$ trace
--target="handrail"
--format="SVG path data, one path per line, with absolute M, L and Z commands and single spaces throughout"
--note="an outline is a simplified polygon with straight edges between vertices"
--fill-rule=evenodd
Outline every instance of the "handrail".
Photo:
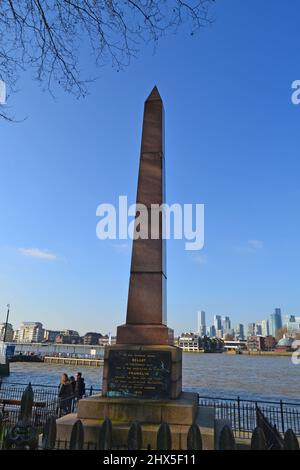
M 222 401 L 237 402 L 237 401 L 245 403 L 251 403 L 255 404 L 259 403 L 266 404 L 270 404 L 280 406 L 286 406 L 284 405 L 293 406 L 300 406 L 300 400 L 297 402 L 278 400 L 279 401 L 269 400 L 264 400 L 256 399 L 258 400 L 241 398 L 238 396 L 234 398 L 214 396 L 207 396 L 199 395 L 199 401 L 203 400 Z M 28 383 L 10 382 L 6 382 L 0 381 L 0 393 L 1 391 L 1 386 L 7 386 L 14 385 L 27 387 Z M 54 389 L 58 389 L 60 385 L 41 384 L 37 384 L 31 383 L 32 388 L 33 387 L 50 388 Z M 91 386 L 86 386 L 86 390 L 87 394 L 90 390 L 97 392 L 103 391 L 102 389 L 97 387 Z
M 280 405 L 299 406 L 300 406 L 300 399 L 298 403 L 294 402 L 288 402 L 280 400 L 278 401 L 258 400 L 247 399 L 243 399 L 239 397 L 234 398 L 222 397 L 211 397 L 199 395 L 199 400 L 205 399 L 208 400 L 214 400 L 225 401 L 238 402 L 236 401 L 243 402 L 252 403 L 254 404 L 259 403 L 272 404 L 280 406 Z
M 0 392 L 2 386 L 6 386 L 12 385 L 23 386 L 27 387 L 28 385 L 28 383 L 9 382 L 6 382 L 0 381 Z M 37 384 L 31 383 L 32 388 L 33 387 L 49 388 L 58 389 L 59 387 L 59 383 L 58 385 L 42 384 Z M 93 391 L 100 391 L 103 389 L 94 387 L 95 386 L 86 386 L 86 390 L 90 390 L 91 387 Z

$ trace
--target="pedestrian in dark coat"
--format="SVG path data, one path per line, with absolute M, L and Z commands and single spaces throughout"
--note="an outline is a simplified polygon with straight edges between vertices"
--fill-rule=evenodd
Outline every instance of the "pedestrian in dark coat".
M 71 410 L 72 400 L 74 396 L 72 385 L 66 373 L 64 373 L 63 375 L 62 373 L 59 389 L 58 395 L 59 399 L 59 408 L 61 413 L 64 414 L 70 413 Z
M 79 371 L 77 374 L 75 388 L 75 396 L 77 400 L 80 400 L 85 394 L 85 383 L 81 373 Z

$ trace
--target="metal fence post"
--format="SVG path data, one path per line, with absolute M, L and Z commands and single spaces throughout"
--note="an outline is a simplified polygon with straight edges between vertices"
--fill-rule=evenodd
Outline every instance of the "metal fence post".
M 239 434 L 241 431 L 241 421 L 240 406 L 240 398 L 238 395 L 237 399 L 238 407 L 238 424 Z
M 285 431 L 284 418 L 284 416 L 283 402 L 281 399 L 280 402 L 280 407 L 281 417 L 282 433 L 286 432 Z

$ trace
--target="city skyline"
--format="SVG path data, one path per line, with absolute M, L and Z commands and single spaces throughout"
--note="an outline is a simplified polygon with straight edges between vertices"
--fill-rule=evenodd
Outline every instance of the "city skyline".
M 283 328 L 287 328 L 287 334 L 290 335 L 294 333 L 300 334 L 300 316 L 292 314 L 283 313 L 281 307 L 275 307 L 273 312 L 268 315 L 268 317 L 247 323 L 233 323 L 229 315 L 210 315 L 210 321 L 207 321 L 207 312 L 203 310 L 197 312 L 195 329 L 190 328 L 190 332 L 195 332 L 202 335 L 204 330 L 206 335 L 213 337 L 218 336 L 223 337 L 227 334 L 231 335 L 232 334 L 243 337 L 252 336 L 276 336 L 277 332 Z
M 275 307 L 268 317 L 250 322 L 246 323 L 234 322 L 230 315 L 217 315 L 209 314 L 204 310 L 197 311 L 195 317 L 195 323 L 193 327 L 183 329 L 180 331 L 175 331 L 175 335 L 179 335 L 185 332 L 189 332 L 197 333 L 201 335 L 218 336 L 218 330 L 222 330 L 222 335 L 229 334 L 232 330 L 236 335 L 239 330 L 242 336 L 257 335 L 266 336 L 270 335 L 275 336 L 277 330 L 287 326 L 296 330 L 300 333 L 300 315 L 283 313 L 281 308 Z M 75 331 L 77 335 L 77 330 L 71 330 L 65 327 L 60 328 L 58 324 L 54 328 L 46 327 L 39 321 L 22 320 L 19 325 L 28 324 L 39 324 L 46 331 L 60 332 L 67 331 Z M 79 337 L 90 332 L 97 332 L 105 335 L 110 334 L 115 335 L 116 331 L 112 329 L 108 330 L 102 329 L 100 326 L 94 330 L 86 328 L 83 330 L 78 330 Z M 280 315 L 280 324 L 278 324 L 276 329 L 272 328 L 272 316 L 276 314 Z M 13 322 L 9 319 L 8 325 L 13 326 Z M 4 328 L 5 322 L 0 321 L 0 325 Z M 20 328 L 13 328 L 14 333 Z

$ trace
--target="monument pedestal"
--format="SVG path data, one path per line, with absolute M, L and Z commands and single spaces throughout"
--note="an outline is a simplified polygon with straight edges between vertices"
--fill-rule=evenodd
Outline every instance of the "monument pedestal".
M 198 413 L 198 394 L 182 392 L 182 350 L 176 347 L 168 345 L 147 345 L 117 344 L 105 347 L 103 378 L 103 390 L 101 395 L 95 395 L 79 401 L 77 414 L 67 415 L 57 421 L 58 439 L 64 441 L 69 440 L 72 426 L 78 418 L 82 421 L 85 431 L 85 443 L 97 443 L 100 426 L 107 416 L 111 421 L 113 426 L 113 444 L 115 448 L 126 446 L 129 430 L 132 423 L 136 421 L 142 426 L 143 440 L 143 448 L 150 446 L 155 449 L 158 428 L 163 421 L 169 424 L 172 435 L 172 448 L 177 449 L 184 449 L 186 445 L 186 439 L 189 428 L 195 421 Z
M 95 395 L 79 401 L 77 414 L 67 415 L 57 421 L 57 438 L 61 441 L 69 441 L 72 427 L 76 420 L 80 419 L 84 425 L 85 435 L 85 444 L 91 444 L 96 443 L 98 438 L 100 426 L 107 416 L 111 420 L 113 428 L 113 446 L 116 448 L 126 446 L 128 436 L 128 432 L 132 423 L 136 421 L 140 423 L 142 428 L 143 442 L 142 446 L 145 450 L 149 445 L 152 449 L 156 449 L 156 444 L 157 432 L 161 423 L 166 422 L 169 424 L 172 436 L 172 449 L 186 449 L 186 444 L 187 434 L 190 426 L 197 421 L 198 411 L 198 395 L 194 393 L 182 392 L 179 398 L 175 400 L 162 400 L 126 398 L 112 398 Z

